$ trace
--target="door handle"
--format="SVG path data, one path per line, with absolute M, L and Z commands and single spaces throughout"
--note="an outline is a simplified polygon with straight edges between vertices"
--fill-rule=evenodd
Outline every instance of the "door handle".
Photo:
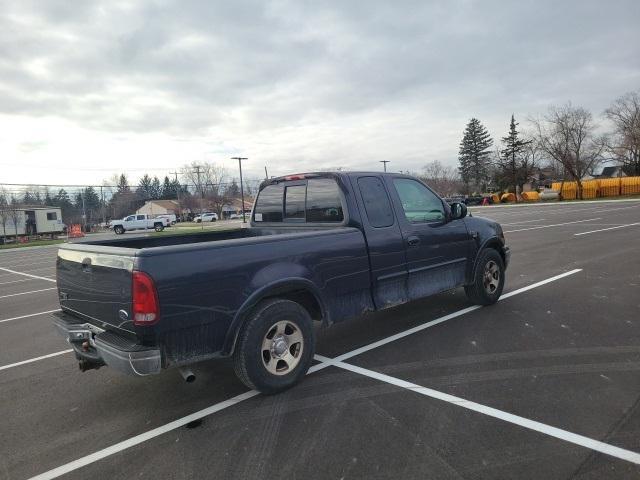
M 410 236 L 409 238 L 408 236 L 407 242 L 409 246 L 416 246 L 420 244 L 420 238 L 416 236 Z

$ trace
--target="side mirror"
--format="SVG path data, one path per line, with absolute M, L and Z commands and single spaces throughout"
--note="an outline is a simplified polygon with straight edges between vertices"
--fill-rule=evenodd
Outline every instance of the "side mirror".
M 451 204 L 452 220 L 462 219 L 462 218 L 466 217 L 467 213 L 467 206 L 463 203 L 455 202 Z

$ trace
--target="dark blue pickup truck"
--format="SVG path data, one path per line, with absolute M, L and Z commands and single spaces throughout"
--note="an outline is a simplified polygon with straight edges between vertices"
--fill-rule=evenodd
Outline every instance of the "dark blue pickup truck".
M 236 373 L 245 384 L 268 394 L 284 390 L 301 380 L 312 362 L 315 347 L 314 320 L 327 325 L 462 286 L 473 303 L 486 305 L 495 303 L 501 295 L 509 253 L 500 224 L 467 215 L 466 206 L 459 203 L 447 204 L 422 182 L 408 175 L 368 172 L 324 172 L 286 176 L 262 182 L 248 228 L 183 236 L 148 237 L 68 244 L 58 249 L 57 282 L 61 307 L 53 322 L 72 345 L 83 371 L 105 365 L 133 375 L 151 375 L 177 365 L 187 380 L 194 378 L 186 366 L 207 359 L 233 356 Z

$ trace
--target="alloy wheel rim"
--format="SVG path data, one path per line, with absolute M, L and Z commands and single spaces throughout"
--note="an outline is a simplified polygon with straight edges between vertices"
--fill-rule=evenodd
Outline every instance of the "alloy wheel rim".
M 295 322 L 287 320 L 282 320 L 273 324 L 269 329 L 263 339 L 261 350 L 261 356 L 264 368 L 271 374 L 280 376 L 285 375 L 293 371 L 300 362 L 304 347 L 304 339 L 301 330 Z
M 500 281 L 500 269 L 495 261 L 490 260 L 485 266 L 483 277 L 483 284 L 485 291 L 489 294 L 493 294 L 497 291 Z

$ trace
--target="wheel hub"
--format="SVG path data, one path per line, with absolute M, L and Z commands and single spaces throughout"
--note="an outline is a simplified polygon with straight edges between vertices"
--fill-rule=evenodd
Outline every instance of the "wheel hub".
M 286 351 L 287 353 L 289 345 L 286 339 L 282 336 L 274 337 L 271 348 L 271 352 L 274 357 L 281 358 Z

